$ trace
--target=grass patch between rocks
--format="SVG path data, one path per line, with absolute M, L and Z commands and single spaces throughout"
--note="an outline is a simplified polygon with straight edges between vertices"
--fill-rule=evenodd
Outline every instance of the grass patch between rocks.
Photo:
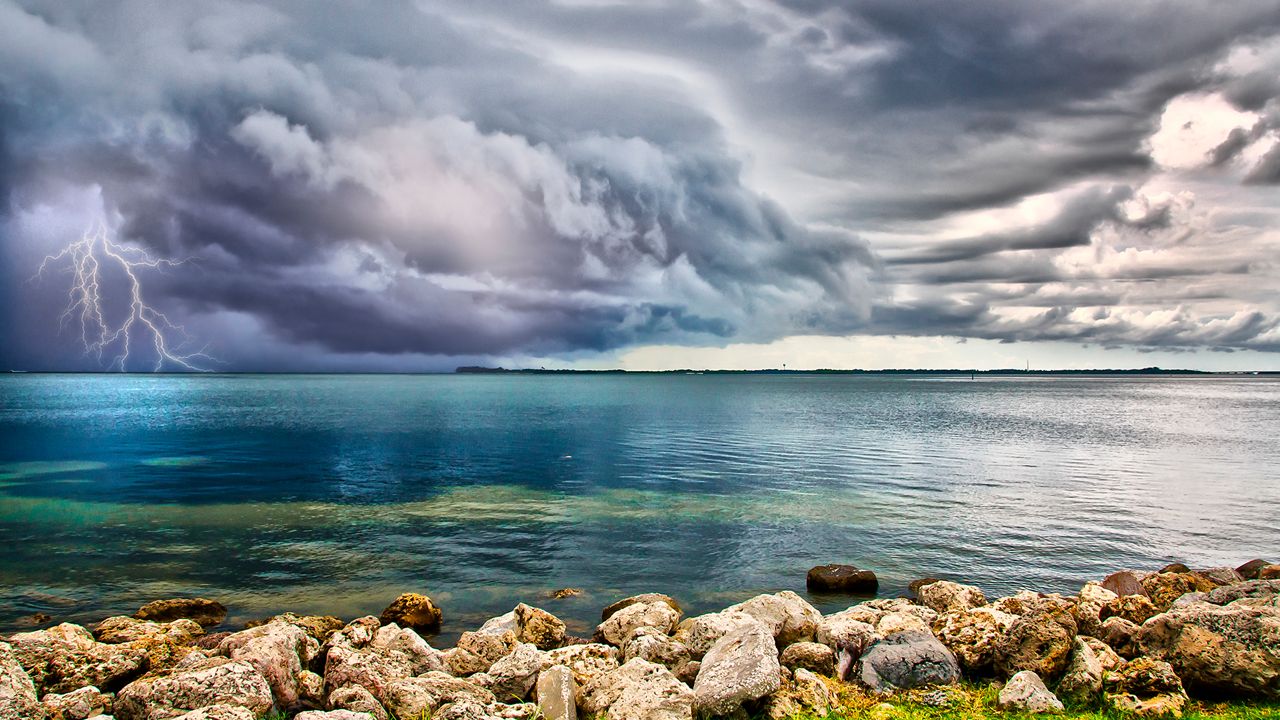
M 877 696 L 847 683 L 831 683 L 838 697 L 839 707 L 826 715 L 800 714 L 790 720 L 1023 720 L 1057 718 L 1072 720 L 1134 720 L 1135 715 L 1111 709 L 1092 707 L 1069 707 L 1059 715 L 1042 715 L 1001 710 L 997 704 L 998 686 L 992 684 L 982 685 L 964 684 L 947 688 L 901 692 L 889 697 Z M 1199 702 L 1192 699 L 1181 720 L 1280 720 L 1280 702 L 1256 701 L 1236 701 L 1217 703 Z

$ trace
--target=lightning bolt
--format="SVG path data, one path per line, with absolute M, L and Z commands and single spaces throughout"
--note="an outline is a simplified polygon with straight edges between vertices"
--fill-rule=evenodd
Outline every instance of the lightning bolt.
M 66 308 L 60 317 L 60 332 L 77 323 L 86 355 L 94 355 L 101 364 L 108 358 L 107 369 L 126 371 L 131 352 L 135 352 L 135 334 L 141 336 L 137 342 L 149 342 L 156 356 L 154 371 L 161 371 L 167 365 L 191 371 L 209 371 L 207 364 L 220 362 L 202 350 L 187 351 L 190 340 L 185 330 L 144 300 L 139 271 L 177 266 L 187 262 L 154 258 L 141 248 L 123 245 L 115 241 L 104 222 L 99 221 L 74 242 L 57 253 L 44 257 L 32 280 L 40 279 L 49 268 L 61 266 L 72 275 Z M 127 315 L 119 324 L 113 324 L 104 310 L 103 272 L 114 268 L 122 272 L 130 293 Z

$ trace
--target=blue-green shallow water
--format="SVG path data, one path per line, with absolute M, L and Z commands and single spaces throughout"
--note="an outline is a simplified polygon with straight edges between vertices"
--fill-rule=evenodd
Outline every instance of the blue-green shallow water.
M 759 592 L 803 588 L 808 566 L 847 561 L 879 572 L 882 596 L 899 594 L 914 577 L 938 575 L 965 579 L 998 594 L 1024 587 L 1068 591 L 1117 567 L 1153 567 L 1175 559 L 1202 566 L 1238 563 L 1258 555 L 1280 558 L 1280 381 L 1263 378 L 938 378 L 815 376 L 105 376 L 10 375 L 0 379 L 0 626 L 11 630 L 32 611 L 87 622 L 163 596 L 196 594 L 222 599 L 237 622 L 286 610 L 354 615 L 377 612 L 400 591 L 427 591 L 445 607 L 448 637 L 524 600 L 547 607 L 585 635 L 607 602 L 640 591 L 668 591 L 694 612 L 715 609 Z M 542 594 L 567 585 L 587 590 L 582 598 L 548 601 Z M 817 597 L 814 603 L 828 611 L 850 604 L 849 598 Z

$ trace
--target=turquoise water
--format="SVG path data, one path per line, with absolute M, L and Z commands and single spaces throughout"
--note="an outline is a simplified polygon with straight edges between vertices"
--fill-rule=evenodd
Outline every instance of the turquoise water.
M 604 604 L 639 591 L 668 591 L 693 611 L 715 609 L 762 591 L 803 590 L 805 570 L 816 563 L 849 562 L 878 571 L 882 595 L 897 595 L 917 576 L 955 577 L 1000 594 L 1024 587 L 1068 591 L 1117 567 L 1154 567 L 1175 559 L 1202 566 L 1238 563 L 1258 555 L 1280 558 L 1280 379 L 1240 377 L 1122 378 L 1029 377 L 966 379 L 861 376 L 186 376 L 10 375 L 0 377 L 0 625 L 11 630 L 33 611 L 79 621 L 132 610 L 147 599 L 194 593 L 223 600 L 236 622 L 288 610 L 353 616 L 378 611 L 401 591 L 429 592 L 445 608 L 447 637 L 525 601 L 549 608 L 585 635 Z M 587 591 L 579 599 L 547 600 L 544 594 L 567 585 Z M 847 597 L 814 597 L 825 611 L 849 605 Z

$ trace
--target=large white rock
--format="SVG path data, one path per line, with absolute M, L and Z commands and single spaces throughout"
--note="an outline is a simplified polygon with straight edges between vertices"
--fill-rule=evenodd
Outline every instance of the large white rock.
M 760 621 L 751 615 L 740 611 L 726 610 L 718 612 L 706 614 L 686 619 L 679 626 L 674 636 L 676 640 L 688 647 L 693 659 L 701 659 L 710 648 L 724 635 L 735 630 L 760 624 Z
M 759 699 L 777 690 L 781 684 L 781 668 L 774 636 L 764 625 L 758 624 L 736 630 L 722 637 L 704 656 L 694 684 L 695 705 L 699 712 L 712 715 L 727 715 L 742 707 L 743 703 Z
M 783 648 L 795 642 L 808 641 L 812 640 L 823 617 L 819 611 L 793 591 L 783 591 L 772 595 L 760 595 L 726 609 L 728 611 L 738 611 L 754 617 L 771 630 L 778 648 Z
M 596 634 L 598 638 L 611 645 L 621 647 L 629 640 L 634 631 L 642 627 L 652 627 L 668 634 L 674 630 L 680 618 L 680 613 L 664 601 L 639 602 L 623 607 L 597 626 Z
M 279 708 L 294 708 L 300 703 L 299 676 L 319 650 L 319 643 L 298 626 L 276 621 L 229 635 L 218 644 L 218 651 L 234 660 L 248 662 L 267 680 L 272 689 L 276 704 Z
M 41 717 L 43 712 L 34 683 L 15 657 L 11 647 L 6 643 L 0 641 L 0 720 L 27 720 Z
M 556 665 L 540 672 L 536 686 L 536 701 L 546 720 L 577 720 L 576 705 L 576 683 L 572 672 L 567 666 Z
M 64 623 L 49 629 L 12 635 L 9 640 L 14 656 L 31 677 L 40 693 L 64 693 L 88 686 L 111 689 L 144 671 L 147 663 L 147 653 L 142 649 L 129 644 L 110 644 L 96 642 L 89 631 L 78 625 Z
M 431 671 L 421 676 L 399 679 L 389 684 L 387 691 L 386 708 L 398 718 L 416 718 L 430 713 L 445 704 L 466 700 L 471 700 L 487 705 L 498 700 L 489 690 L 439 671 Z
M 366 688 L 380 702 L 384 701 L 386 688 L 392 681 L 445 668 L 443 654 L 429 645 L 415 631 L 400 628 L 393 623 L 382 627 L 376 617 L 368 616 L 354 621 L 333 635 L 326 644 L 327 652 L 324 676 L 326 688 L 330 691 L 348 685 L 359 685 Z
M 663 666 L 637 658 L 608 673 L 598 676 L 582 691 L 581 710 L 591 715 L 606 715 L 611 720 L 693 720 L 694 692 Z
M 1063 704 L 1046 686 L 1038 674 L 1028 669 L 1014 674 L 1000 691 L 998 697 L 998 704 L 1002 709 L 1038 713 L 1060 713 L 1064 708 Z
M 220 704 L 243 708 L 258 715 L 264 713 L 273 706 L 271 687 L 250 663 L 217 658 L 208 660 L 209 666 L 202 669 L 156 677 L 143 678 L 128 685 L 119 692 L 112 711 L 118 720 L 166 720 L 176 714 Z
M 495 662 L 488 671 L 486 685 L 500 703 L 521 702 L 530 692 L 534 686 L 545 659 L 543 654 L 533 645 L 528 643 L 519 643 L 512 652 Z

